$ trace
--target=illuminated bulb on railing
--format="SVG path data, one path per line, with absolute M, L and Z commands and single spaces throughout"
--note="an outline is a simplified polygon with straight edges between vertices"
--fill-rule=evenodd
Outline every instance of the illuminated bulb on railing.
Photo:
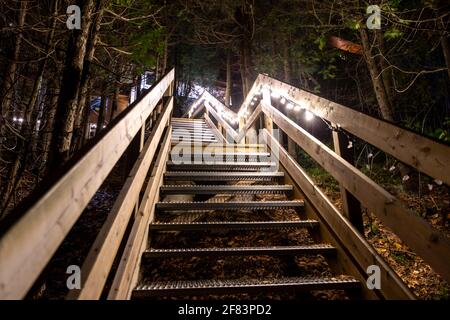
M 280 103 L 284 105 L 286 102 L 286 98 L 282 97 L 280 101 Z
M 251 102 L 251 106 L 254 106 L 256 104 L 253 102 Z
M 296 105 L 294 109 L 295 112 L 299 112 L 302 108 L 300 106 Z
M 292 110 L 294 107 L 295 106 L 291 103 L 288 103 L 286 106 L 286 107 L 288 110 Z
M 258 99 L 256 96 L 252 99 L 255 101 L 259 100 Z
M 311 112 L 307 110 L 305 112 L 305 119 L 306 121 L 310 121 L 314 119 L 314 114 Z

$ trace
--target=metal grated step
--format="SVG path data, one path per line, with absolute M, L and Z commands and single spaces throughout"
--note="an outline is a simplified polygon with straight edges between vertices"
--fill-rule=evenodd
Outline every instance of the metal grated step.
M 176 134 L 172 134 L 172 140 L 216 140 L 216 136 L 215 135 L 211 135 L 189 134 L 182 134 L 178 135 Z
M 136 287 L 132 296 L 134 298 L 144 298 L 165 295 L 194 295 L 217 294 L 224 294 L 258 292 L 264 291 L 268 292 L 294 289 L 298 291 L 325 290 L 339 290 L 358 289 L 361 285 L 359 281 L 353 278 L 344 279 L 332 278 L 310 277 L 292 277 L 290 278 L 260 279 L 243 279 L 221 280 L 205 280 L 183 281 L 155 281 L 157 282 L 145 281 Z
M 189 138 L 178 137 L 174 137 L 171 142 L 174 144 L 181 143 L 186 144 L 186 143 L 190 144 L 206 142 L 207 143 L 216 143 L 220 141 L 216 139 L 197 138 L 193 139 Z
M 223 210 L 264 210 L 275 209 L 298 208 L 304 208 L 304 202 L 300 200 L 294 200 L 292 201 L 250 201 L 228 202 L 160 202 L 156 203 L 156 209 L 160 211 L 187 211 L 191 210 L 196 211 Z
M 225 157 L 231 157 L 229 158 L 238 157 L 246 157 L 244 158 L 251 157 L 266 157 L 266 158 L 270 156 L 270 153 L 264 152 L 221 152 L 219 153 L 211 152 L 210 156 L 214 158 Z M 195 155 L 194 152 L 193 155 Z
M 312 254 L 319 254 L 328 255 L 335 254 L 336 250 L 333 246 L 326 244 L 312 244 L 314 245 L 292 246 L 279 246 L 257 247 L 240 247 L 218 248 L 195 248 L 173 249 L 147 249 L 144 253 L 144 258 L 173 258 L 199 256 L 234 256 L 257 255 L 289 255 Z
M 177 123 L 173 123 L 172 126 L 173 129 L 195 129 L 193 128 L 209 129 L 209 130 L 212 129 L 208 126 L 204 124 L 187 124 Z
M 182 131 L 193 131 L 197 132 L 202 131 L 207 131 L 209 132 L 213 130 L 210 127 L 197 125 L 186 126 L 184 125 L 173 125 L 172 128 L 172 132 L 176 132 L 177 130 Z
M 206 125 L 206 122 L 202 120 L 192 121 L 183 121 L 177 120 L 172 120 L 171 122 L 174 126 L 175 124 L 184 125 L 190 125 L 199 124 Z
M 176 164 L 172 161 L 168 161 L 167 165 L 170 170 L 191 171 L 210 171 L 215 170 L 219 171 L 240 170 L 244 171 L 247 170 L 259 170 L 263 168 L 276 168 L 278 163 L 270 162 L 218 162 L 207 164 L 209 163 Z
M 202 127 L 203 128 L 195 127 L 190 128 L 186 127 L 172 127 L 172 134 L 187 134 L 185 133 L 194 134 L 198 134 L 205 133 L 210 134 L 213 132 L 210 128 L 206 128 Z
M 172 120 L 172 125 L 200 125 L 207 126 L 207 123 L 204 121 L 176 121 Z
M 172 181 L 176 180 L 187 181 L 237 181 L 241 180 L 264 181 L 270 181 L 284 177 L 284 172 L 242 172 L 200 171 L 169 171 L 164 174 L 165 181 Z
M 150 226 L 150 230 L 167 231 L 195 231 L 218 230 L 251 230 L 274 229 L 310 228 L 315 228 L 319 226 L 319 222 L 315 220 L 302 220 L 300 221 L 268 221 L 224 222 L 191 222 L 187 223 L 181 222 L 153 222 Z
M 198 130 L 192 129 L 194 130 L 188 129 L 176 129 L 172 130 L 172 135 L 183 135 L 187 133 L 188 133 L 191 135 L 199 135 L 212 136 L 214 135 L 212 131 L 212 130 L 205 129 L 207 130 Z
M 161 193 L 166 195 L 169 194 L 228 194 L 279 194 L 292 192 L 293 187 L 289 185 L 165 185 L 160 188 Z

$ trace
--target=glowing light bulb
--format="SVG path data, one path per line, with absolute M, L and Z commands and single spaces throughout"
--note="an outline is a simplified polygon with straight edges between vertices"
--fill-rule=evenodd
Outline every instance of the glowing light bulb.
M 295 112 L 299 112 L 301 109 L 301 107 L 297 105 L 296 105 L 294 109 Z
M 271 94 L 272 97 L 275 98 L 279 98 L 280 96 L 280 94 L 278 92 L 274 91 L 272 91 Z
M 286 98 L 282 97 L 280 101 L 280 103 L 284 105 L 286 102 Z
M 305 119 L 306 121 L 310 121 L 314 119 L 314 114 L 311 112 L 307 110 L 306 112 L 305 110 Z
M 292 110 L 294 107 L 295 106 L 291 103 L 288 103 L 286 106 L 286 107 L 288 110 Z

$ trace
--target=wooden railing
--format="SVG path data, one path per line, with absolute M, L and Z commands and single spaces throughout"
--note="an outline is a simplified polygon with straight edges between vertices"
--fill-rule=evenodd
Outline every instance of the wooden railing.
M 380 267 L 383 286 L 380 292 L 384 298 L 412 298 L 410 291 L 367 241 L 362 232 L 362 217 L 344 206 L 342 214 L 332 203 L 310 178 L 293 157 L 294 151 L 285 150 L 272 133 L 274 124 L 287 135 L 289 148 L 296 144 L 302 149 L 339 182 L 344 205 L 354 198 L 363 206 L 376 215 L 381 222 L 395 233 L 413 250 L 447 281 L 450 282 L 450 242 L 447 237 L 409 209 L 398 199 L 356 168 L 342 153 L 342 136 L 336 133 L 343 132 L 350 133 L 396 158 L 402 162 L 446 184 L 450 184 L 450 147 L 385 121 L 370 116 L 317 96 L 264 75 L 259 75 L 238 113 L 238 117 L 234 122 L 239 122 L 239 129 L 234 129 L 230 123 L 217 112 L 217 106 L 224 107 L 220 101 L 208 94 L 201 95 L 202 101 L 190 115 L 195 117 L 203 110 L 214 118 L 227 135 L 229 142 L 239 143 L 253 130 L 261 130 L 269 148 L 277 148 L 280 163 L 293 184 L 297 186 L 297 193 L 307 199 L 310 214 L 324 222 L 328 229 L 323 232 L 330 235 L 328 239 L 340 247 L 349 260 L 355 262 L 362 281 L 368 275 L 364 273 L 368 266 L 376 264 Z M 335 150 L 332 150 L 272 105 L 272 97 L 282 98 L 328 122 L 334 129 Z M 349 263 L 345 267 L 350 271 L 355 268 Z
M 82 283 L 81 290 L 72 290 L 68 299 L 97 299 L 101 295 L 115 258 L 122 243 L 127 243 L 108 298 L 125 298 L 129 296 L 136 274 L 138 260 L 143 249 L 144 234 L 152 213 L 154 203 L 170 144 L 170 118 L 173 106 L 174 70 L 171 70 L 167 75 L 146 92 L 126 110 L 84 154 L 74 165 L 70 166 L 60 178 L 11 226 L 0 237 L 0 299 L 19 299 L 24 297 L 54 254 L 93 196 L 126 150 L 135 163 L 119 195 L 81 269 Z M 146 174 L 151 167 L 152 173 L 141 201 L 139 195 L 144 186 Z M 134 219 L 130 235 L 126 239 L 125 231 L 134 212 Z M 149 138 L 144 142 L 145 125 L 151 125 L 152 129 Z
M 339 182 L 344 203 L 352 196 L 377 217 L 446 280 L 450 282 L 450 242 L 444 235 L 408 209 L 397 199 L 356 168 L 336 144 L 333 151 L 272 105 L 272 96 L 281 96 L 328 122 L 337 131 L 352 134 L 424 173 L 449 185 L 450 179 L 450 148 L 427 138 L 288 85 L 260 74 L 238 113 L 234 113 L 209 93 L 204 92 L 188 113 L 192 118 L 205 109 L 205 119 L 221 139 L 228 144 L 254 141 L 256 131 L 260 130 L 266 144 L 278 158 L 288 183 L 295 186 L 295 196 L 304 198 L 307 217 L 321 220 L 320 235 L 337 248 L 341 263 L 337 267 L 365 282 L 367 266 L 377 265 L 381 272 L 382 289 L 373 291 L 364 287 L 363 292 L 367 298 L 415 298 L 387 263 L 380 257 L 361 232 L 361 218 L 344 206 L 342 212 L 328 199 L 297 162 L 290 148 L 296 144 L 306 152 Z M 174 69 L 126 110 L 73 165 L 69 166 L 51 187 L 21 215 L 14 224 L 0 234 L 0 299 L 12 299 L 23 298 L 41 273 L 82 213 L 84 209 L 124 153 L 128 152 L 133 165 L 117 199 L 88 254 L 81 269 L 82 289 L 69 292 L 68 299 L 98 299 L 103 293 L 110 299 L 128 299 L 137 280 L 141 255 L 147 242 L 148 225 L 153 219 L 156 202 L 170 148 L 170 118 L 173 106 Z M 289 137 L 289 147 L 286 151 L 274 134 L 274 124 Z M 118 266 L 111 275 L 114 260 L 122 246 Z M 151 123 L 150 136 L 145 140 L 145 127 Z M 106 293 L 105 285 L 109 276 L 114 280 Z M 340 143 L 339 136 L 335 135 L 335 142 Z M 147 171 L 150 175 L 146 183 Z

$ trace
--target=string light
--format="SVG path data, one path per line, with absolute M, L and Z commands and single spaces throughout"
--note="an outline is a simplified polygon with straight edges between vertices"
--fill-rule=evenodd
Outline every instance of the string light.
M 282 97 L 280 101 L 280 103 L 284 105 L 286 102 L 286 98 Z
M 271 94 L 272 97 L 275 98 L 279 98 L 280 96 L 280 94 L 278 92 L 274 91 L 272 91 Z
M 307 110 L 305 112 L 305 119 L 306 121 L 310 121 L 314 119 L 314 117 L 315 117 L 313 113 Z
M 292 110 L 294 107 L 294 105 L 293 104 L 289 102 L 286 106 L 286 107 L 288 110 Z
M 296 105 L 294 109 L 295 112 L 299 112 L 302 108 L 300 106 Z

